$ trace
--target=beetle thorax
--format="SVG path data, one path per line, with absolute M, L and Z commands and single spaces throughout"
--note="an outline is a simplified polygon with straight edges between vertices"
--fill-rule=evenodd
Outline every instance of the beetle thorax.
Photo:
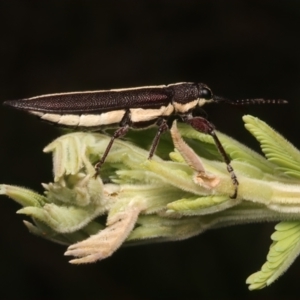
M 172 104 L 174 107 L 175 112 L 180 114 L 184 114 L 196 108 L 198 104 L 198 90 L 197 86 L 193 83 L 179 83 L 170 85 L 168 86 L 172 88 L 173 95 L 172 100 Z

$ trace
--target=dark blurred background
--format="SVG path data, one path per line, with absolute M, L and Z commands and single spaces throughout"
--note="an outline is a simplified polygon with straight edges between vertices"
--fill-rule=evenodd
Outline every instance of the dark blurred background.
M 298 135 L 300 127 L 298 120 L 300 90 L 299 86 L 300 72 L 300 1 L 245 1 L 46 1 L 8 0 L 0 2 L 0 101 L 28 97 L 48 93 L 129 87 L 172 83 L 183 81 L 206 82 L 216 94 L 235 99 L 256 97 L 281 98 L 291 101 L 288 106 L 263 106 L 240 108 L 218 105 L 207 107 L 210 119 L 218 129 L 259 150 L 255 140 L 245 131 L 241 118 L 243 114 L 252 114 L 264 120 L 281 133 L 296 146 L 300 146 Z M 122 248 L 110 258 L 92 265 L 72 266 L 63 255 L 65 248 L 29 234 L 22 223 L 23 217 L 14 213 L 20 207 L 5 197 L 1 197 L 0 206 L 0 299 L 52 299 L 56 298 L 125 299 L 292 299 L 300 295 L 299 284 L 300 263 L 299 258 L 283 277 L 270 287 L 258 292 L 249 292 L 245 284 L 246 277 L 261 267 L 267 253 L 274 224 L 249 225 L 210 231 L 187 241 Z M 56 128 L 43 123 L 24 113 L 0 107 L 0 182 L 25 186 L 43 192 L 40 183 L 51 181 L 51 156 L 42 153 L 42 148 L 60 134 Z

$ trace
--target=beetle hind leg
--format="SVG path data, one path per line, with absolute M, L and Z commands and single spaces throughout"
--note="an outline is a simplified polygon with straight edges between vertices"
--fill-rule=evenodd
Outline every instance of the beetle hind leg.
M 129 129 L 129 125 L 124 125 L 126 126 L 121 127 L 116 130 L 111 138 L 109 143 L 106 148 L 101 158 L 95 165 L 95 173 L 94 177 L 97 177 L 99 173 L 101 167 L 105 161 L 107 156 L 110 151 L 115 139 L 122 137 L 127 133 Z
M 126 111 L 120 123 L 120 127 L 115 131 L 110 140 L 101 158 L 95 165 L 95 173 L 94 178 L 96 178 L 99 174 L 100 169 L 107 157 L 115 140 L 116 139 L 125 136 L 129 129 L 132 123 L 130 117 L 130 112 L 128 111 Z
M 159 142 L 161 135 L 169 129 L 169 127 L 165 119 L 163 118 L 159 118 L 156 123 L 157 126 L 159 127 L 157 132 L 152 142 L 151 147 L 149 153 L 148 159 L 151 159 L 155 153 L 156 150 L 159 143 Z

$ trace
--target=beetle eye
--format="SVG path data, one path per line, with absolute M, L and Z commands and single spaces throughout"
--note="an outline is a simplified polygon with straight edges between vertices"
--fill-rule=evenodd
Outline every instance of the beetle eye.
M 208 100 L 212 99 L 212 93 L 210 89 L 206 88 L 202 88 L 201 91 L 201 98 L 205 98 L 203 99 Z

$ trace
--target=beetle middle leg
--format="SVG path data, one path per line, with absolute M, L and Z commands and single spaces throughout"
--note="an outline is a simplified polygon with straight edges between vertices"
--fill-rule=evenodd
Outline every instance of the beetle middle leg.
M 227 166 L 227 170 L 229 173 L 231 177 L 232 182 L 234 186 L 234 192 L 231 198 L 234 199 L 237 197 L 238 186 L 239 184 L 238 180 L 233 168 L 230 163 L 231 161 L 215 132 L 213 124 L 208 121 L 207 119 L 200 117 L 195 117 L 191 115 L 184 115 L 183 117 L 182 115 L 182 120 L 186 123 L 190 125 L 195 129 L 200 132 L 211 135 L 213 138 L 217 148 Z
M 131 126 L 132 128 L 139 129 L 143 129 L 154 125 L 158 126 L 158 129 L 150 147 L 148 159 L 151 159 L 155 153 L 160 139 L 161 135 L 169 129 L 169 122 L 166 121 L 168 120 L 162 117 L 160 117 L 155 119 L 143 122 L 132 123 Z

